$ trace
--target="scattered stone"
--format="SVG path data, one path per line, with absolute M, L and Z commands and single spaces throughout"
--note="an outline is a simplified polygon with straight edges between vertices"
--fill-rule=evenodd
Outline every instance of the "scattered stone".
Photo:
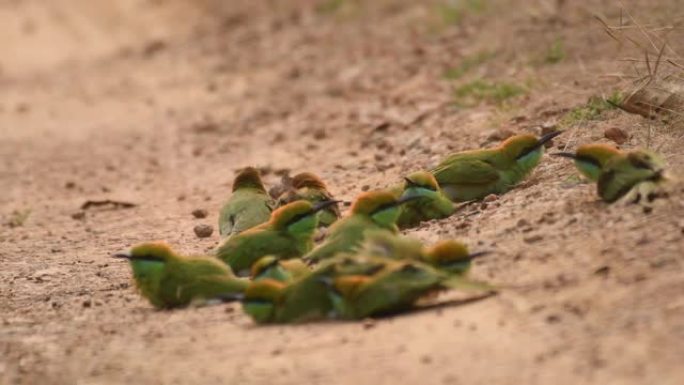
M 515 135 L 515 133 L 510 130 L 504 129 L 500 129 L 494 131 L 487 136 L 486 139 L 487 142 L 498 141 L 502 141 L 507 139 Z
M 494 194 L 489 194 L 482 200 L 485 202 L 492 202 L 497 200 L 498 199 L 498 195 Z
M 162 40 L 157 39 L 151 41 L 147 44 L 145 46 L 143 49 L 143 55 L 146 56 L 151 56 L 157 53 L 162 51 L 167 48 L 167 43 Z
M 368 318 L 367 318 L 363 320 L 363 328 L 366 329 L 370 329 L 375 327 L 376 325 L 376 324 L 375 320 Z
M 214 121 L 209 117 L 205 117 L 191 125 L 191 128 L 194 132 L 202 134 L 210 133 L 214 133 L 220 131 L 220 125 Z
M 423 355 L 420 360 L 422 364 L 428 364 L 432 363 L 432 358 L 428 355 Z
M 74 189 L 76 187 L 76 183 L 72 181 L 67 181 L 65 184 L 65 188 L 68 189 Z
M 86 214 L 85 211 L 80 211 L 73 213 L 71 216 L 72 219 L 77 220 L 81 220 L 85 219 Z
M 208 211 L 204 209 L 196 209 L 192 211 L 192 216 L 193 214 L 194 218 L 201 219 L 206 218 L 208 215 Z
M 531 224 L 526 219 L 522 218 L 523 219 L 519 219 L 516 224 L 517 227 L 529 227 Z
M 320 128 L 318 129 L 313 131 L 313 138 L 316 140 L 321 140 L 326 138 L 327 137 L 327 133 L 324 129 Z
M 86 308 L 90 308 L 92 304 L 91 300 L 89 299 L 82 301 L 82 307 Z
M 197 237 L 202 238 L 206 238 L 211 236 L 213 232 L 213 227 L 209 225 L 204 224 L 200 224 L 200 225 L 195 226 L 193 230 Z
M 184 201 L 186 198 L 186 196 L 182 194 L 177 197 L 177 201 Z
M 361 190 L 365 192 L 366 191 L 370 190 L 370 185 L 363 185 L 361 188 Z
M 535 234 L 537 235 L 532 235 L 523 239 L 525 243 L 535 243 L 540 241 L 543 240 L 543 236 L 539 234 Z
M 557 125 L 549 122 L 547 122 L 542 124 L 540 128 L 541 130 L 541 136 L 552 133 L 557 131 Z M 551 140 L 544 144 L 545 148 L 549 148 L 553 147 L 553 140 Z
M 560 322 L 561 319 L 559 315 L 553 314 L 551 314 L 546 317 L 546 322 L 552 324 Z
M 604 131 L 604 137 L 614 142 L 619 145 L 625 143 L 629 138 L 628 134 L 621 129 L 617 127 L 610 127 Z

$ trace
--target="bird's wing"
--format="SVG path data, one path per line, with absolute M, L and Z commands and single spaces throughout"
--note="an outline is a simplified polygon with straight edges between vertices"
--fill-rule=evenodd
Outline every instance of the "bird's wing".
M 606 170 L 600 175 L 597 186 L 599 196 L 607 202 L 613 202 L 626 194 L 638 183 L 648 179 L 651 174 L 656 175 L 648 170 L 639 170 L 635 169 L 627 170 L 623 170 L 619 168 L 612 168 L 607 170 Z
M 491 165 L 484 161 L 476 159 L 465 159 L 461 158 L 443 162 L 431 171 L 440 185 L 449 184 L 486 184 L 495 182 L 499 180 L 500 176 L 497 170 Z

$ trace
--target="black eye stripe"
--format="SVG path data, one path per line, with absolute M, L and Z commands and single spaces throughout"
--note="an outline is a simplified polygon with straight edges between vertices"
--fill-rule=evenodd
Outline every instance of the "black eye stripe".
M 516 159 L 519 159 L 527 155 L 537 149 L 541 146 L 540 144 L 536 144 L 536 145 L 526 148 L 518 155 Z
M 161 258 L 157 256 L 151 255 L 147 254 L 149 255 L 132 256 L 131 258 L 132 260 L 143 261 L 159 262 L 163 262 L 165 261 Z
M 577 155 L 575 158 L 575 160 L 583 162 L 589 163 L 597 167 L 601 168 L 601 165 L 598 160 L 592 157 L 584 155 Z

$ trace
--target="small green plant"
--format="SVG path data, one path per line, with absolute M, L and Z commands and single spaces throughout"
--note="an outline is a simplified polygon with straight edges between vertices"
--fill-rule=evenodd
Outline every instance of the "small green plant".
M 484 102 L 501 105 L 510 99 L 526 93 L 526 89 L 514 83 L 499 82 L 495 82 L 479 79 L 454 88 L 454 95 L 456 104 L 463 106 L 472 106 Z
M 438 11 L 444 23 L 448 25 L 459 24 L 467 13 L 481 13 L 485 11 L 486 5 L 483 0 L 452 0 L 450 1 L 446 1 L 438 6 Z
M 316 8 L 319 13 L 328 14 L 332 14 L 336 12 L 345 4 L 345 0 L 323 0 Z
M 10 216 L 9 221 L 8 219 L 7 225 L 12 228 L 22 226 L 26 221 L 31 213 L 31 209 L 25 209 L 23 210 L 14 210 Z
M 599 120 L 605 111 L 615 109 L 617 105 L 619 105 L 622 99 L 622 96 L 620 92 L 616 91 L 607 98 L 596 96 L 591 97 L 586 104 L 572 109 L 562 117 L 559 124 L 563 127 L 567 127 L 577 125 L 588 121 Z
M 544 62 L 548 64 L 555 64 L 560 62 L 565 59 L 566 55 L 565 49 L 563 41 L 559 38 L 554 41 L 548 48 L 544 58 Z
M 445 72 L 444 77 L 450 80 L 455 80 L 460 78 L 468 72 L 477 67 L 481 65 L 493 57 L 494 53 L 487 51 L 483 51 L 471 56 L 464 58 L 462 62 L 457 66 L 449 69 Z

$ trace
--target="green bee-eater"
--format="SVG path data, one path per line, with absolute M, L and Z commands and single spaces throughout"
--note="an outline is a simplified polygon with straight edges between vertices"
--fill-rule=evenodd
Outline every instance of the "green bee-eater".
M 350 214 L 338 220 L 330 227 L 328 236 L 323 243 L 304 256 L 305 260 L 314 262 L 329 258 L 338 253 L 354 251 L 364 239 L 365 232 L 369 230 L 383 230 L 393 233 L 398 233 L 396 222 L 400 213 L 400 206 L 405 203 L 420 198 L 416 196 L 410 196 L 398 198 L 389 191 L 370 191 L 359 196 L 352 206 Z
M 243 302 L 243 309 L 258 323 L 291 323 L 311 321 L 327 318 L 331 315 L 332 307 L 327 285 L 324 283 L 330 275 L 335 266 L 332 265 L 320 267 L 314 271 L 302 276 L 291 282 L 287 283 L 268 278 L 257 280 L 251 283 L 245 291 Z
M 217 250 L 216 255 L 230 266 L 238 275 L 243 276 L 249 275 L 251 266 L 260 258 L 267 255 L 273 255 L 282 259 L 286 259 L 300 257 L 311 250 L 313 246 L 313 234 L 317 226 L 318 219 L 317 215 L 319 211 L 337 203 L 337 201 L 326 201 L 314 204 L 304 200 L 300 200 L 279 208 L 273 212 L 268 222 L 228 238 Z
M 637 203 L 641 201 L 650 202 L 657 196 L 663 194 L 662 187 L 668 179 L 665 175 L 665 162 L 658 154 L 645 150 L 632 150 L 621 156 L 614 157 L 606 163 L 598 180 L 598 195 L 606 202 L 611 203 L 623 198 L 628 201 Z
M 573 159 L 576 167 L 581 174 L 589 180 L 593 182 L 597 182 L 604 167 L 608 161 L 614 157 L 623 153 L 615 147 L 607 144 L 586 144 L 578 147 L 575 153 L 561 152 L 550 155 L 560 156 Z
M 655 196 L 663 193 L 662 188 L 664 182 L 668 179 L 665 175 L 665 162 L 660 156 L 650 151 L 637 149 L 638 150 L 623 151 L 611 146 L 603 144 L 589 144 L 578 147 L 575 153 L 560 153 L 554 154 L 573 159 L 579 172 L 590 180 L 597 183 L 598 195 L 606 202 L 611 203 L 623 198 L 627 201 L 638 201 L 642 199 L 649 201 Z
M 174 253 L 169 246 L 163 243 L 144 243 L 134 247 L 128 252 L 117 253 L 112 256 L 128 259 L 132 268 L 134 280 L 140 293 L 157 308 L 170 308 L 186 306 L 192 302 L 198 302 L 229 297 L 245 291 L 249 281 L 235 277 L 231 269 L 220 261 L 212 257 L 205 256 L 187 257 Z
M 517 135 L 508 139 L 496 148 L 461 152 L 450 155 L 431 171 L 435 177 L 445 195 L 457 202 L 481 199 L 490 194 L 498 194 L 505 193 L 524 179 L 539 163 L 544 151 L 544 144 L 562 132 L 559 131 L 547 134 L 539 138 L 528 134 Z
M 445 218 L 453 214 L 455 210 L 454 204 L 441 190 L 434 176 L 428 172 L 424 171 L 417 171 L 404 177 L 405 183 L 402 185 L 394 187 L 391 190 L 395 195 L 403 197 L 412 196 L 419 197 L 417 199 L 402 205 L 400 215 L 396 223 L 400 229 L 408 228 L 417 226 L 420 222 L 428 220 Z
M 373 232 L 369 231 L 357 254 L 375 256 L 400 260 L 418 260 L 429 264 L 438 269 L 457 274 L 466 274 L 470 267 L 472 260 L 490 253 L 486 251 L 470 253 L 467 246 L 463 243 L 455 240 L 442 240 L 431 246 L 426 246 L 418 239 L 408 236 L 383 232 Z
M 283 205 L 294 201 L 303 199 L 315 203 L 326 201 L 335 200 L 328 190 L 324 182 L 316 175 L 308 172 L 304 172 L 294 176 L 292 180 L 292 190 L 284 192 L 278 199 L 278 206 Z M 328 227 L 339 218 L 340 214 L 338 205 L 333 205 L 319 212 L 319 226 Z
M 489 291 L 493 290 L 489 285 L 473 282 L 461 274 L 454 274 L 417 260 L 398 260 L 382 259 L 383 266 L 370 274 L 355 274 L 335 275 L 331 278 L 323 277 L 323 281 L 329 286 L 329 293 L 336 317 L 344 319 L 359 319 L 401 311 L 411 307 L 417 300 L 435 291 L 446 289 Z M 367 265 L 369 257 L 357 256 L 346 259 L 359 259 Z
M 247 167 L 238 174 L 233 183 L 232 194 L 228 200 L 223 206 L 219 215 L 219 234 L 223 237 L 231 236 L 239 233 L 268 221 L 275 205 L 275 203 L 267 192 L 263 184 L 258 170 L 252 167 Z
M 272 255 L 268 255 L 261 258 L 251 266 L 251 277 L 253 281 L 269 278 L 282 282 L 288 283 L 297 279 L 311 272 L 311 269 L 301 259 L 297 258 L 282 260 Z

